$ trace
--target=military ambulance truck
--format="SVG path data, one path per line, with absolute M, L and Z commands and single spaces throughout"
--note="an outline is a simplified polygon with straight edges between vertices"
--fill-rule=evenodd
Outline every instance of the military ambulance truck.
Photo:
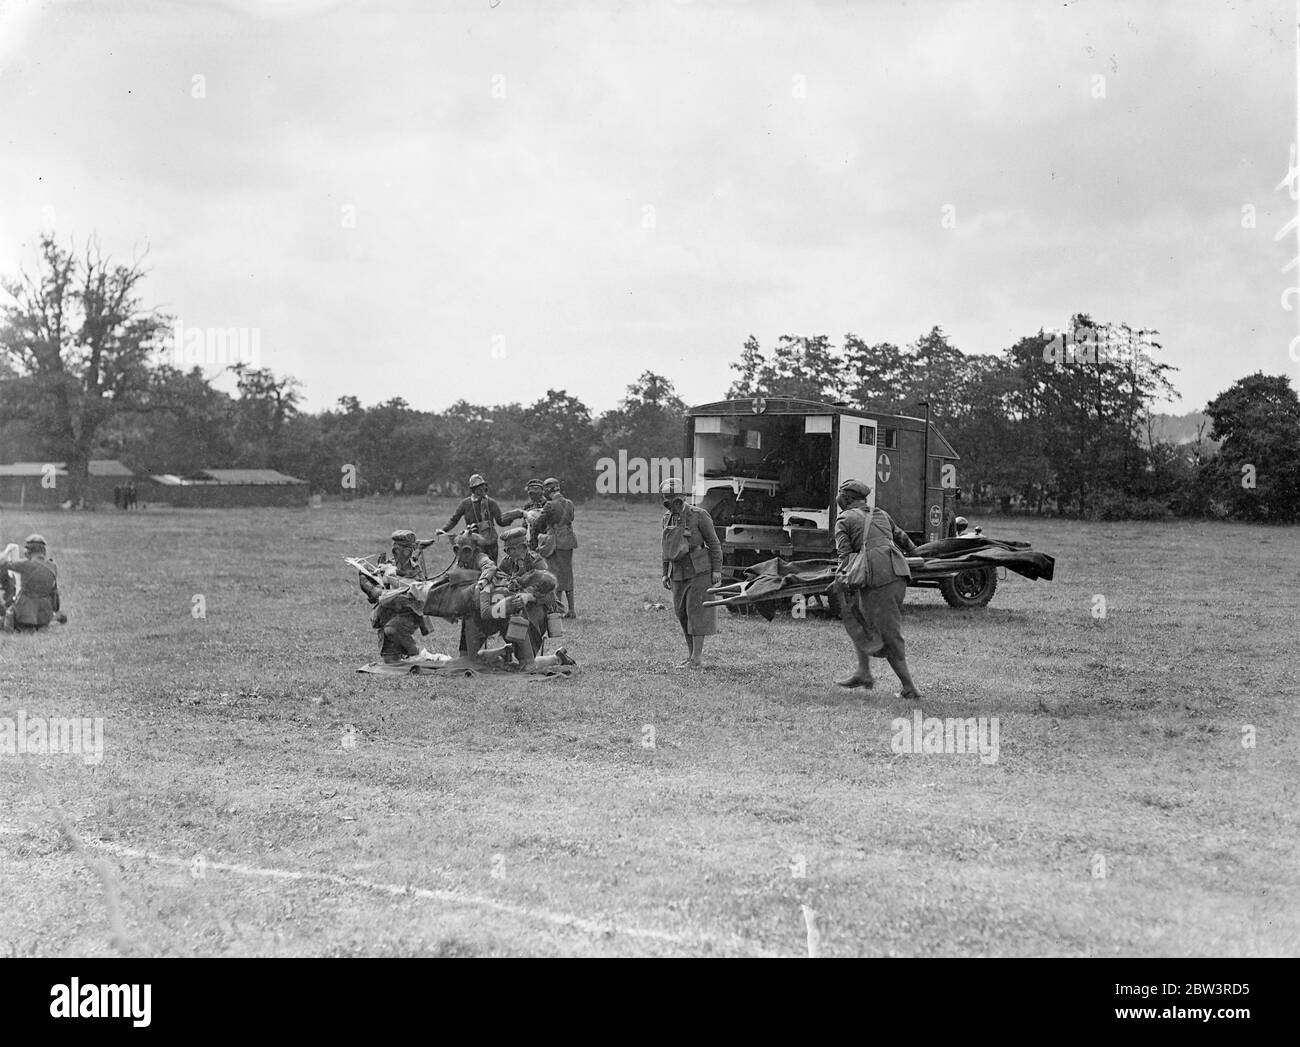
M 872 486 L 871 505 L 885 509 L 919 546 L 955 536 L 958 454 L 928 417 L 884 414 L 849 404 L 771 397 L 705 403 L 688 410 L 686 440 L 693 500 L 711 514 L 723 543 L 724 582 L 740 579 L 746 567 L 776 556 L 789 560 L 834 558 L 833 534 L 837 510 L 835 499 L 841 482 L 854 477 Z M 939 588 L 951 607 L 986 606 L 997 588 L 995 567 L 918 569 L 914 560 L 912 585 Z

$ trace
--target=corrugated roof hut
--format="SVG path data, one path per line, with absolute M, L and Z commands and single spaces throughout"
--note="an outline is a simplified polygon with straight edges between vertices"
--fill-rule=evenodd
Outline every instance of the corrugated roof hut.
M 224 507 L 257 506 L 290 507 L 306 505 L 309 499 L 309 482 L 269 469 L 207 469 L 191 475 L 160 474 L 149 477 L 146 490 L 141 492 L 141 498 L 149 502 L 164 503 L 179 507 Z
M 66 464 L 61 462 L 17 462 L 0 466 L 0 503 L 56 506 L 69 500 L 70 494 Z M 134 480 L 139 490 L 142 480 L 133 471 L 115 459 L 92 460 L 89 464 L 89 485 L 86 495 L 87 501 L 93 503 L 112 503 L 114 486 L 124 486 Z

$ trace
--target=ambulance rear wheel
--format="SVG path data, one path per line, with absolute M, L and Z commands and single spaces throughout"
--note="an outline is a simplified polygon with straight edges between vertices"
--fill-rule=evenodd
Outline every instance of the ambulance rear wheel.
M 955 608 L 984 607 L 990 602 L 997 588 L 997 576 L 994 568 L 972 568 L 941 580 L 939 586 L 944 599 L 949 606 Z

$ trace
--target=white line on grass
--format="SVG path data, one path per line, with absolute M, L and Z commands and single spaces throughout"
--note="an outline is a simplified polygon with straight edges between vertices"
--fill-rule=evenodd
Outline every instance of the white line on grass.
M 724 941 L 705 935 L 689 937 L 659 930 L 610 924 L 552 910 L 532 908 L 483 896 L 451 890 L 401 886 L 325 872 L 309 872 L 257 867 L 240 864 L 205 861 L 204 869 L 277 880 L 323 882 L 351 888 L 359 888 L 398 897 L 410 897 L 482 908 L 578 930 L 597 937 L 618 935 L 690 947 L 705 944 L 738 946 L 753 955 L 774 958 L 782 956 L 743 939 Z M 143 859 L 152 863 L 189 869 L 193 860 L 165 856 L 124 846 L 92 837 L 84 837 L 83 844 L 126 858 Z M 0 824 L 0 835 L 21 835 L 25 830 Z

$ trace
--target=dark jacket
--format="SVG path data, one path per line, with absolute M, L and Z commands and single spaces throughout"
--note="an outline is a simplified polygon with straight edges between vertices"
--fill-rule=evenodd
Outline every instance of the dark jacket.
M 375 606 L 372 612 L 371 623 L 376 628 L 383 628 L 386 623 L 398 614 L 411 613 L 415 617 L 421 617 L 410 612 L 378 606 L 379 599 L 387 590 L 385 586 L 376 582 L 364 574 L 359 572 L 359 586 L 371 604 Z M 418 553 L 403 554 L 395 550 L 390 553 L 381 553 L 376 560 L 380 567 L 390 564 L 395 565 L 397 577 L 415 581 L 424 580 L 425 572 Z M 426 631 L 421 621 L 421 632 Z
M 486 496 L 481 506 L 470 496 L 463 499 L 452 516 L 442 530 L 451 533 L 459 521 L 464 519 L 469 529 L 480 536 L 486 545 L 491 546 L 497 542 L 497 526 L 504 527 L 507 521 L 503 520 L 501 508 L 495 499 Z
M 905 532 L 895 524 L 885 510 L 860 506 L 841 512 L 838 516 L 834 532 L 835 545 L 841 571 L 845 571 L 854 555 L 865 548 L 867 552 L 867 588 L 875 588 L 889 584 L 896 578 L 910 579 L 911 575 L 904 554 L 915 552 L 915 546 Z
M 662 559 L 664 576 L 684 580 L 705 573 L 719 574 L 722 567 L 722 550 L 711 516 L 706 510 L 686 503 L 680 516 L 669 510 L 662 515 Z
M 503 551 L 497 566 L 496 579 L 505 580 L 525 574 L 535 570 L 550 571 L 546 559 L 533 550 L 525 548 L 523 558 L 519 560 L 513 560 L 508 552 Z
M 576 549 L 578 544 L 572 525 L 575 514 L 573 502 L 562 495 L 558 494 L 545 503 L 543 514 L 535 529 L 539 533 L 551 533 L 555 540 L 555 550 Z
M 3 565 L 0 570 L 7 570 L 21 579 L 22 587 L 14 603 L 15 625 L 42 627 L 48 625 L 59 610 L 59 596 L 57 584 L 57 569 L 54 563 L 40 556 Z

